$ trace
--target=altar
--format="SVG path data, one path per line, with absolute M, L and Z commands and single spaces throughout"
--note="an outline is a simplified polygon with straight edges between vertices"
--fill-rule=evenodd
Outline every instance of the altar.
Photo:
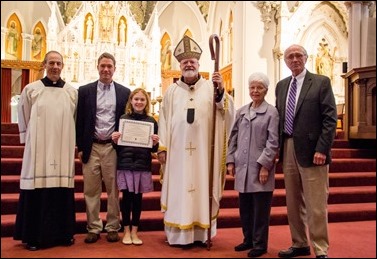
M 8 27 L 2 31 L 2 52 L 6 59 L 2 59 L 2 103 L 2 122 L 17 122 L 15 112 L 18 103 L 17 98 L 25 85 L 44 76 L 42 60 L 46 52 L 50 50 L 55 50 L 61 53 L 64 59 L 64 68 L 61 74 L 62 79 L 77 88 L 90 82 L 98 80 L 99 76 L 97 68 L 98 58 L 102 53 L 107 52 L 115 56 L 116 64 L 116 69 L 113 77 L 114 81 L 132 89 L 143 87 L 151 95 L 153 113 L 158 112 L 159 104 L 162 99 L 161 74 L 161 56 L 160 29 L 158 25 L 158 15 L 156 10 L 151 16 L 152 22 L 148 36 L 140 27 L 131 13 L 129 5 L 126 1 L 84 1 L 77 9 L 75 14 L 63 29 L 59 28 L 59 12 L 56 1 L 51 1 L 51 13 L 47 24 L 39 22 L 35 25 L 33 30 L 34 34 L 28 34 L 23 31 L 22 24 L 23 18 L 14 13 L 8 19 Z
M 104 52 L 108 52 L 114 55 L 116 60 L 116 70 L 113 77 L 115 81 L 128 87 L 132 90 L 138 87 L 143 87 L 149 92 L 158 91 L 161 80 L 160 47 L 160 35 L 157 20 L 153 28 L 157 32 L 151 34 L 156 36 L 148 37 L 137 24 L 130 12 L 128 5 L 124 2 L 106 1 L 85 1 L 66 28 L 57 35 L 56 40 L 56 46 L 64 57 L 65 67 L 62 73 L 62 78 L 76 87 L 97 80 L 99 76 L 96 66 L 98 57 Z M 158 95 L 161 93 L 154 93 Z

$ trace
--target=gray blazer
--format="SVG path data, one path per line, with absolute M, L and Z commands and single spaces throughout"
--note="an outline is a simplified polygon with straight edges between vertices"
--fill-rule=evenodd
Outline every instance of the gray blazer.
M 293 138 L 295 151 L 298 162 L 302 167 L 309 167 L 314 166 L 313 161 L 314 153 L 317 151 L 326 155 L 326 160 L 325 164 L 331 163 L 331 149 L 336 132 L 337 114 L 335 100 L 330 81 L 328 77 L 311 73 L 307 70 L 297 104 L 294 122 Z M 283 161 L 284 139 L 283 129 L 284 128 L 286 100 L 291 76 L 278 82 L 275 90 L 276 98 L 276 106 L 279 112 L 280 118 L 279 135 L 280 133 L 280 148 L 279 161 Z
M 265 101 L 253 111 L 250 111 L 251 103 L 244 106 L 239 109 L 236 114 L 236 119 L 231 132 L 228 143 L 228 147 L 226 163 L 235 163 L 235 189 L 241 193 L 256 192 L 273 191 L 275 187 L 275 160 L 278 150 L 278 127 L 279 121 L 277 109 Z M 262 165 L 269 170 L 269 175 L 267 183 L 263 185 L 259 182 L 259 172 Z

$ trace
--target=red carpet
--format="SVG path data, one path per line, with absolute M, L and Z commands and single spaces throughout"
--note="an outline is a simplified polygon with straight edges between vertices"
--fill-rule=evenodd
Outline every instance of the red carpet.
M 185 248 L 170 247 L 165 241 L 165 236 L 163 231 L 154 231 L 140 232 L 139 236 L 144 242 L 143 246 L 124 245 L 120 242 L 114 243 L 107 242 L 104 233 L 96 244 L 88 244 L 84 243 L 85 234 L 79 234 L 75 236 L 76 240 L 75 244 L 70 247 L 56 247 L 32 252 L 27 250 L 18 242 L 9 237 L 1 238 L 1 258 L 54 258 L 58 257 L 63 258 L 246 258 L 248 251 L 240 252 L 235 252 L 233 247 L 242 241 L 242 233 L 240 228 L 220 228 L 217 235 L 213 240 L 213 245 L 209 252 L 206 248 L 199 247 Z M 334 258 L 376 258 L 376 221 L 363 221 L 355 222 L 330 223 L 329 227 L 330 241 L 329 257 Z M 260 258 L 277 258 L 278 251 L 282 249 L 290 247 L 290 233 L 287 225 L 270 227 L 270 232 L 268 253 Z M 300 258 L 312 258 L 316 256 L 313 253 L 309 256 L 304 256 Z

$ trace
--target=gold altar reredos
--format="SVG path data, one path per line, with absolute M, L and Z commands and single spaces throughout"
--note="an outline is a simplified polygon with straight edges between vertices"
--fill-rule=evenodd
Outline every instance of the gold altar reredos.
M 108 52 L 114 54 L 116 61 L 116 72 L 114 75 L 114 80 L 131 88 L 144 87 L 150 90 L 158 87 L 161 82 L 160 57 L 160 47 L 159 38 L 148 38 L 132 16 L 127 4 L 123 2 L 105 1 L 99 1 L 97 2 L 83 2 L 75 16 L 73 16 L 69 22 L 69 26 L 58 35 L 58 39 L 60 50 L 65 59 L 66 66 L 62 73 L 62 77 L 67 81 L 77 86 L 96 80 L 99 76 L 96 67 L 98 57 L 104 52 Z

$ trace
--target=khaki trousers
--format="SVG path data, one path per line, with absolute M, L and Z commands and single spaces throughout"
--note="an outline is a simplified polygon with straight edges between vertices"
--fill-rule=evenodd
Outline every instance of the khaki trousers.
M 98 234 L 103 230 L 103 223 L 100 217 L 100 209 L 102 189 L 102 180 L 104 183 L 107 194 L 107 212 L 105 229 L 107 232 L 112 231 L 117 231 L 121 228 L 120 221 L 119 193 L 116 182 L 116 175 L 117 157 L 116 152 L 111 143 L 103 144 L 93 143 L 91 154 L 89 160 L 86 164 L 83 164 L 84 188 L 84 195 L 86 204 L 87 224 L 87 231 Z
M 329 247 L 328 226 L 328 220 L 327 203 L 329 192 L 329 165 L 308 167 L 306 168 L 300 166 L 296 158 L 293 143 L 293 138 L 285 139 L 284 148 L 283 167 L 288 217 L 288 220 L 292 238 L 292 247 L 308 247 L 308 241 L 306 231 L 308 226 L 309 237 L 314 251 L 316 255 L 327 255 L 327 251 Z

